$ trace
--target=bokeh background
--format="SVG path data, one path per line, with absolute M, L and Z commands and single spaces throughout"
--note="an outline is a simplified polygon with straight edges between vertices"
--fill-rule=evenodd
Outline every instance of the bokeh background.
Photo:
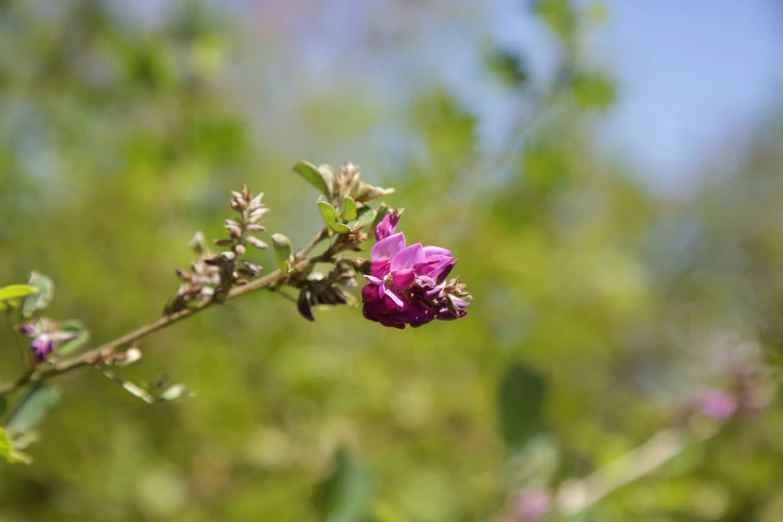
M 291 303 L 273 294 L 254 294 L 159 333 L 143 342 L 146 358 L 120 375 L 139 383 L 164 374 L 197 393 L 186 401 L 149 406 L 91 369 L 55 381 L 63 399 L 39 427 L 41 440 L 29 447 L 33 465 L 0 465 L 0 521 L 313 521 L 327 518 L 317 492 L 338 447 L 351 454 L 348 492 L 368 505 L 366 517 L 334 519 L 384 522 L 521 520 L 513 499 L 527 488 L 552 488 L 600 469 L 667 427 L 680 425 L 708 387 L 735 395 L 742 414 L 720 424 L 720 433 L 571 518 L 553 511 L 551 521 L 783 521 L 783 412 L 773 397 L 783 329 L 783 13 L 778 1 L 364 0 L 188 1 L 0 0 L 0 284 L 25 282 L 31 269 L 53 276 L 58 290 L 49 315 L 84 320 L 99 343 L 157 317 L 178 286 L 172 269 L 189 264 L 188 241 L 196 230 L 219 237 L 229 191 L 246 181 L 271 207 L 266 226 L 302 244 L 320 227 L 315 192 L 289 171 L 293 162 L 359 163 L 367 181 L 398 188 L 388 204 L 407 208 L 400 224 L 409 238 L 451 248 L 460 259 L 456 269 L 476 297 L 465 320 L 402 331 L 388 331 L 347 307 L 318 312 L 315 324 L 303 321 Z M 505 442 L 500 414 L 530 415 L 527 397 L 498 399 L 505 378 L 522 368 L 541 377 L 544 426 L 523 448 Z M 0 331 L 0 378 L 11 379 L 22 370 L 11 332 Z

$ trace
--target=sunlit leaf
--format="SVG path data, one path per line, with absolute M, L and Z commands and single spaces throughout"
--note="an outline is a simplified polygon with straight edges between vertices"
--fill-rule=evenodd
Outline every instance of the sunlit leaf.
M 588 72 L 575 74 L 572 80 L 573 95 L 576 102 L 584 109 L 591 109 L 602 110 L 606 109 L 612 105 L 616 98 L 616 90 L 613 82 L 603 74 L 598 72 Z
M 28 464 L 31 462 L 31 458 L 27 455 L 17 450 L 14 446 L 8 434 L 4 429 L 0 427 L 0 457 L 11 463 L 21 463 Z
M 571 40 L 575 34 L 578 20 L 577 15 L 570 0 L 537 0 L 534 4 L 534 11 L 555 34 L 567 41 Z
M 327 197 L 331 195 L 326 181 L 315 165 L 305 161 L 297 162 L 293 167 L 293 170 L 299 174 L 303 178 Z
M 342 215 L 344 221 L 351 221 L 357 218 L 357 209 L 355 201 L 350 196 L 346 196 L 343 205 L 343 217 Z
M 363 227 L 371 223 L 374 219 L 376 215 L 376 211 L 371 206 L 365 205 L 357 210 L 357 216 L 355 221 L 349 224 L 353 227 Z
M 546 383 L 540 374 L 528 367 L 521 365 L 514 365 L 507 372 L 500 387 L 498 402 L 500 427 L 504 439 L 510 446 L 519 447 L 532 437 L 544 431 L 544 404 L 546 389 Z
M 39 382 L 33 385 L 22 397 L 7 423 L 7 429 L 16 432 L 24 432 L 34 427 L 42 421 L 50 410 L 59 403 L 60 397 L 59 393 Z
M 26 297 L 22 307 L 22 313 L 24 317 L 29 317 L 34 313 L 47 307 L 54 296 L 54 284 L 52 279 L 40 273 L 32 271 L 28 284 L 38 289 L 37 292 Z
M 325 224 L 330 224 L 330 223 L 338 221 L 338 215 L 336 209 L 332 205 L 327 202 L 323 201 L 319 201 L 317 202 L 321 216 Z
M 16 307 L 20 299 L 36 293 L 38 290 L 35 286 L 18 284 L 16 285 L 11 285 L 0 288 L 0 309 L 4 309 L 9 306 Z
M 67 332 L 75 335 L 76 337 L 72 340 L 61 343 L 55 353 L 58 355 L 65 355 L 73 352 L 84 346 L 90 340 L 90 332 L 85 328 L 81 322 L 77 321 L 68 321 L 60 327 L 59 331 Z
M 312 501 L 320 514 L 320 519 L 329 522 L 363 522 L 369 511 L 371 496 L 371 487 L 369 477 L 362 463 L 345 448 L 340 448 L 336 453 L 333 459 L 331 472 L 317 487 Z
M 288 266 L 288 262 L 291 255 L 292 248 L 290 240 L 284 235 L 278 233 L 270 235 L 271 237 L 276 259 L 282 272 L 287 272 L 289 268 Z
M 330 222 L 328 225 L 330 229 L 339 234 L 347 234 L 351 232 L 351 227 L 342 223 L 336 222 Z

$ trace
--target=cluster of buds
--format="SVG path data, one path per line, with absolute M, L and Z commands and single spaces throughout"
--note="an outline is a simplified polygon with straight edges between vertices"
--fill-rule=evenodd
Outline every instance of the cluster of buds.
M 335 305 L 346 304 L 353 299 L 346 290 L 357 286 L 356 277 L 356 272 L 353 261 L 340 259 L 325 278 L 320 274 L 313 274 L 302 283 L 297 301 L 297 309 L 304 318 L 310 321 L 315 320 L 311 310 L 311 306 L 324 305 Z
M 406 239 L 403 233 L 395 233 L 399 217 L 398 213 L 389 213 L 377 226 L 375 232 L 377 242 L 371 251 L 372 262 L 369 275 L 364 275 L 370 283 L 362 289 L 363 313 L 366 318 L 386 326 L 402 329 L 407 325 L 417 327 L 435 320 L 450 320 L 460 318 L 467 314 L 468 300 L 473 298 L 455 278 L 447 282 L 447 278 L 457 261 L 447 249 L 431 246 L 424 247 L 419 243 L 406 247 Z
M 327 190 L 325 195 L 330 201 L 337 202 L 343 202 L 348 196 L 360 206 L 368 202 L 385 196 L 393 193 L 394 189 L 386 189 L 368 184 L 360 180 L 361 175 L 358 166 L 350 161 L 341 166 L 339 171 L 328 165 L 323 165 L 316 169 L 325 182 Z
M 215 240 L 216 245 L 228 249 L 215 255 L 207 246 L 203 234 L 197 233 L 190 244 L 196 256 L 196 260 L 192 263 L 189 272 L 177 268 L 176 273 L 182 283 L 175 299 L 165 307 L 164 313 L 169 314 L 187 307 L 188 303 L 224 299 L 231 288 L 248 283 L 247 278 L 256 277 L 263 268 L 249 260 L 240 259 L 246 252 L 248 246 L 260 249 L 267 249 L 267 244 L 254 235 L 265 230 L 258 222 L 268 210 L 261 202 L 263 194 L 253 196 L 245 184 L 240 192 L 233 192 L 229 205 L 239 215 L 234 219 L 227 219 L 224 224 L 229 238 Z

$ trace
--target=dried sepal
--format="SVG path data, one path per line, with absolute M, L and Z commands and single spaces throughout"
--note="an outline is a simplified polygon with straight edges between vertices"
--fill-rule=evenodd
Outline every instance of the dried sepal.
M 202 233 L 197 233 L 191 241 L 190 246 L 196 255 L 196 260 L 191 264 L 189 272 L 177 268 L 176 274 L 182 283 L 175 298 L 164 309 L 164 314 L 171 314 L 188 307 L 193 303 L 197 304 L 209 300 L 223 301 L 232 287 L 248 284 L 246 277 L 256 277 L 262 268 L 254 264 L 237 267 L 240 258 L 246 254 L 247 244 L 257 248 L 266 248 L 266 244 L 251 234 L 265 230 L 258 222 L 268 210 L 262 203 L 263 194 L 253 195 L 247 185 L 243 184 L 241 191 L 232 191 L 228 206 L 238 214 L 234 218 L 225 220 L 224 224 L 228 237 L 214 240 L 215 245 L 227 250 L 216 253 L 211 252 Z

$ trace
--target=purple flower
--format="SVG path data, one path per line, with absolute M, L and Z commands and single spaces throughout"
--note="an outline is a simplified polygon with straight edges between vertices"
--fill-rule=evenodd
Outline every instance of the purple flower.
M 703 414 L 714 419 L 720 420 L 724 420 L 733 416 L 737 410 L 738 406 L 736 398 L 726 391 L 715 388 L 708 388 L 703 393 L 700 399 L 699 407 L 699 411 Z
M 375 232 L 376 240 L 379 241 L 386 238 L 394 233 L 396 229 L 397 224 L 399 220 L 399 215 L 392 213 L 388 213 L 383 219 L 376 227 Z
M 42 318 L 36 322 L 24 324 L 21 328 L 21 332 L 28 337 L 32 337 L 31 348 L 38 362 L 45 361 L 48 355 L 56 350 L 59 343 L 74 339 L 78 336 L 75 332 L 60 331 L 57 324 Z
M 371 250 L 370 275 L 365 276 L 370 283 L 362 289 L 363 313 L 366 318 L 386 326 L 402 329 L 407 325 L 417 327 L 435 320 L 450 320 L 465 316 L 470 296 L 456 279 L 447 283 L 446 279 L 457 261 L 448 250 L 438 247 L 424 247 L 419 243 L 407 247 L 404 233 L 395 233 L 398 217 L 389 213 L 376 228 L 376 237 L 378 241 Z
M 527 522 L 536 520 L 549 513 L 551 500 L 549 491 L 545 489 L 531 489 L 522 492 L 517 498 L 515 506 L 515 520 L 522 522 Z

